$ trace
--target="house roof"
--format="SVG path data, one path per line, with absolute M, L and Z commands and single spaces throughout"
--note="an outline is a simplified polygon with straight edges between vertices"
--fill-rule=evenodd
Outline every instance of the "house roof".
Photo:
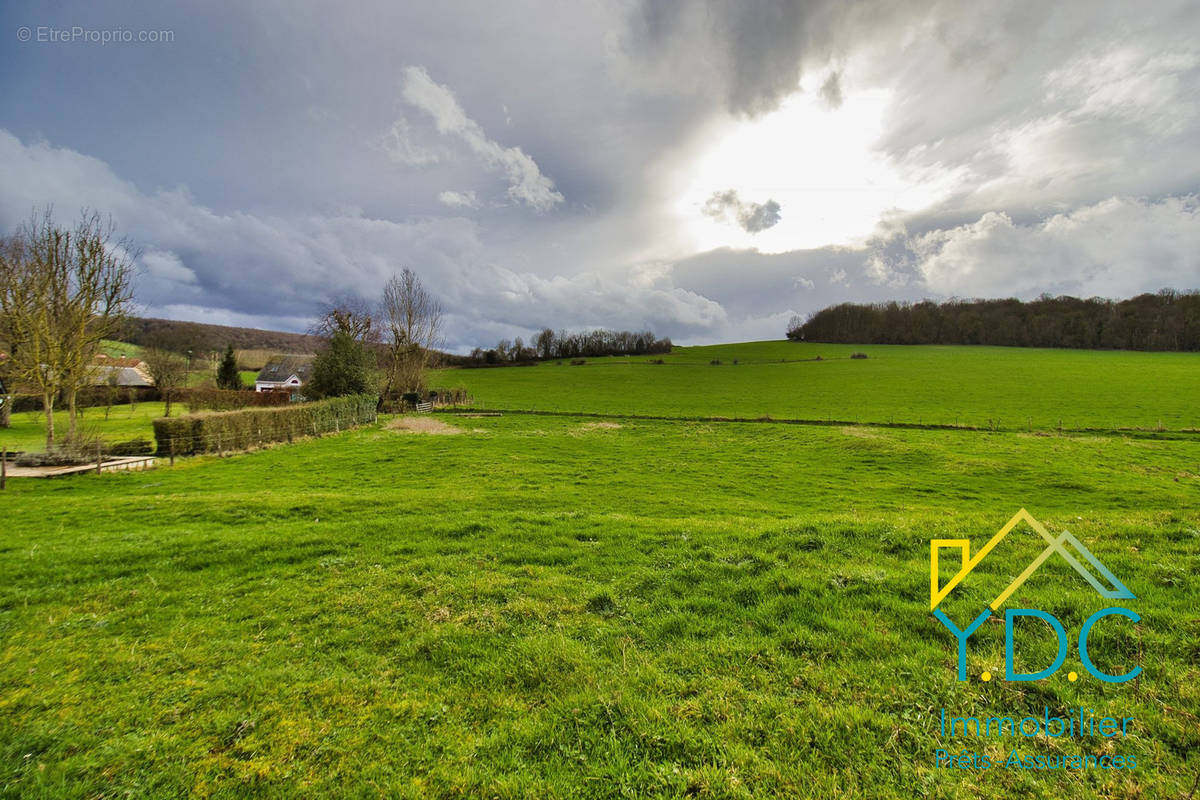
M 270 358 L 258 374 L 257 381 L 262 382 L 284 382 L 294 375 L 302 382 L 306 381 L 310 372 L 314 357 L 299 355 L 277 355 Z
M 112 367 L 139 367 L 142 363 L 141 359 L 130 357 L 111 357 L 104 354 L 98 354 L 95 359 L 95 364 Z
M 144 370 L 140 368 L 140 363 L 133 359 L 137 364 L 130 366 L 97 365 L 95 372 L 94 385 L 107 385 L 112 375 L 116 376 L 115 385 L 122 387 L 148 387 L 154 384 Z

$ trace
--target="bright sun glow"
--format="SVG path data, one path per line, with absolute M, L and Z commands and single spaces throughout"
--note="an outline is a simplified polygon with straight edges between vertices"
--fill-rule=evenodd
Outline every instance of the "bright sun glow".
M 709 150 L 689 166 L 681 179 L 680 201 L 675 209 L 689 245 L 699 251 L 722 247 L 754 248 L 767 253 L 860 242 L 870 234 L 886 211 L 918 209 L 930 205 L 950 192 L 957 176 L 948 172 L 919 175 L 904 172 L 873 148 L 883 128 L 883 117 L 892 93 L 879 90 L 848 94 L 840 108 L 830 109 L 810 93 L 792 95 L 778 110 L 751 121 L 731 123 Z M 712 194 L 734 189 L 742 202 L 762 204 L 774 199 L 781 207 L 779 223 L 757 233 L 748 233 L 732 219 L 717 220 L 701 211 Z

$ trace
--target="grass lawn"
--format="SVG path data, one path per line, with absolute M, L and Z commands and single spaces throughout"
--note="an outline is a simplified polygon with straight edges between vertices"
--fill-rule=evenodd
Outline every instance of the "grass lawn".
M 13 797 L 842 797 L 1185 797 L 1195 779 L 1200 735 L 1200 563 L 1200 449 L 1190 440 L 673 422 L 598 423 L 584 419 L 509 416 L 449 420 L 461 435 L 421 435 L 375 427 L 230 458 L 184 460 L 175 469 L 50 481 L 13 481 L 2 499 L 6 532 L 0 546 L 0 796 Z M 1036 683 L 979 682 L 981 671 L 1003 669 L 1003 626 L 986 626 L 971 647 L 968 682 L 955 681 L 953 638 L 928 613 L 929 539 L 969 535 L 977 547 L 1022 505 L 1056 532 L 1069 529 L 1134 589 L 1140 626 L 1114 624 L 1094 641 L 1097 665 L 1114 672 L 1138 662 L 1145 674 L 1127 685 L 1065 678 L 1067 668 L 1082 671 L 1074 647 L 1059 675 Z M 945 740 L 937 715 L 1040 714 L 1047 705 L 1136 719 L 1125 739 Z M 992 755 L 1114 752 L 1137 757 L 1137 770 L 936 770 L 934 750 L 974 748 Z M 1022 601 L 1055 611 L 1073 633 L 1101 600 L 1062 564 L 1048 564 L 1022 591 Z M 1020 652 L 1037 666 L 1054 655 L 1050 641 L 1034 636 Z M 1003 578 L 1024 566 L 1020 553 L 999 551 L 990 565 Z M 549 366 L 455 376 L 558 373 Z M 960 602 L 976 607 L 987 594 L 970 586 Z
M 142 402 L 135 405 L 114 405 L 106 416 L 104 407 L 83 409 L 78 425 L 85 432 L 96 432 L 105 442 L 114 443 L 139 438 L 154 441 L 152 420 L 163 415 L 165 405 L 161 402 Z M 12 415 L 10 428 L 0 428 L 0 443 L 10 450 L 44 450 L 46 433 L 45 416 L 40 412 L 21 412 Z M 67 416 L 65 409 L 56 409 L 54 417 L 56 433 L 66 432 Z M 186 406 L 175 403 L 172 408 L 172 416 L 186 413 Z
M 490 408 L 687 416 L 771 417 L 874 422 L 901 422 L 1044 430 L 1067 428 L 1200 428 L 1200 354 L 949 346 L 830 345 L 778 341 L 680 348 L 665 356 L 588 359 L 583 366 L 545 362 L 535 367 L 443 370 L 432 378 L 434 385 L 465 386 L 482 405 Z M 853 352 L 867 353 L 868 359 L 849 359 Z

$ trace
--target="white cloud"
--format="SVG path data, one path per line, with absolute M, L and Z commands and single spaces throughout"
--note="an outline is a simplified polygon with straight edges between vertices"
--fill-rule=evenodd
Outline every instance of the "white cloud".
M 1188 289 L 1200 287 L 1200 207 L 1195 196 L 1171 197 L 1156 202 L 1116 197 L 1028 225 L 1017 224 L 1004 212 L 987 212 L 977 222 L 946 230 L 936 230 L 910 239 L 917 267 L 929 288 L 943 294 L 970 296 L 1027 296 L 1046 291 L 1121 298 L 1165 287 Z
M 439 193 L 438 198 L 439 202 L 450 208 L 464 208 L 471 209 L 478 208 L 479 204 L 474 191 L 459 192 L 457 191 L 447 190 Z
M 549 210 L 564 200 L 563 195 L 555 190 L 553 181 L 542 174 L 534 160 L 519 147 L 504 147 L 488 137 L 480 125 L 468 117 L 451 90 L 435 82 L 423 67 L 409 66 L 404 71 L 402 95 L 407 102 L 429 114 L 433 119 L 439 132 L 458 137 L 491 168 L 503 172 L 510 183 L 508 194 L 514 199 L 542 212 Z
M 399 118 L 393 122 L 392 126 L 380 141 L 380 147 L 394 163 L 404 166 L 417 167 L 435 164 L 442 160 L 442 154 L 417 142 L 411 124 L 405 118 Z

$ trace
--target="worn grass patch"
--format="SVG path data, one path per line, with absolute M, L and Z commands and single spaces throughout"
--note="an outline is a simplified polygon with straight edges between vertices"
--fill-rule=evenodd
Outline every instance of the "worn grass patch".
M 429 416 L 416 417 L 412 416 L 400 416 L 386 423 L 386 429 L 391 430 L 412 433 L 435 435 L 457 435 L 466 432 L 461 428 L 448 424 L 440 419 Z

